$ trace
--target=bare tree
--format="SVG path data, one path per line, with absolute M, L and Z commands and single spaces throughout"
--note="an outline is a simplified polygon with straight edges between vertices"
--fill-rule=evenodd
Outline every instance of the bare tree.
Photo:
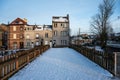
M 99 36 L 100 43 L 102 48 L 104 48 L 106 45 L 108 37 L 108 34 L 112 29 L 110 22 L 110 18 L 113 13 L 115 0 L 103 0 L 103 3 L 99 5 L 98 10 L 99 8 L 99 11 L 96 15 L 92 17 L 91 27 L 91 31 L 97 35 Z

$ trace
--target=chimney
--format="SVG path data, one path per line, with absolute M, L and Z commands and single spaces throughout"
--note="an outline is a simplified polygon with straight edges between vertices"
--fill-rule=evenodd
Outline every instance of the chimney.
M 45 30 L 45 23 L 43 26 L 43 30 Z
M 67 18 L 69 21 L 69 14 L 67 14 Z

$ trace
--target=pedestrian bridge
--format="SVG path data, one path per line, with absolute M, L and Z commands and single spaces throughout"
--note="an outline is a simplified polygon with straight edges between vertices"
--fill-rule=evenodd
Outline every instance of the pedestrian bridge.
M 107 71 L 91 61 L 85 57 L 74 50 L 70 48 L 51 48 L 45 52 L 41 55 L 38 56 L 35 60 L 31 62 L 26 66 L 11 77 L 10 76 L 9 80 L 111 80 L 112 74 L 111 74 Z

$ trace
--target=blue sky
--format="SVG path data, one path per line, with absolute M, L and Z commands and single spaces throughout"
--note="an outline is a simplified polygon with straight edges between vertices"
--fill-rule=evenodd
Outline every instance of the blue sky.
M 98 5 L 103 1 L 101 0 L 0 0 L 0 23 L 7 23 L 12 21 L 18 17 L 23 18 L 27 18 L 28 20 L 28 24 L 40 24 L 38 25 L 47 24 L 52 24 L 52 16 L 66 16 L 68 13 L 70 17 L 70 25 L 72 32 L 72 34 L 77 34 L 79 27 L 82 33 L 83 32 L 91 32 L 89 31 L 90 27 L 90 23 L 91 17 L 95 15 L 98 11 Z M 114 31 L 118 31 L 120 23 L 120 20 L 116 20 L 118 15 L 119 17 L 120 15 L 120 0 L 116 0 L 116 3 L 114 13 L 111 19 L 113 21 L 112 23 L 114 27 Z

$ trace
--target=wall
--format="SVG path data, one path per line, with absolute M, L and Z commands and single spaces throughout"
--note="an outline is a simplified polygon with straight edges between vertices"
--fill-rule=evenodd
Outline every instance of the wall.
M 16 48 L 16 49 L 23 48 L 25 47 L 21 45 L 20 42 L 22 42 L 24 46 L 24 26 L 26 25 L 9 25 L 9 42 L 8 40 L 9 45 L 9 49 L 15 49 L 14 45 L 13 44 L 15 41 L 17 45 Z M 16 34 L 16 38 L 14 38 L 14 34 Z M 23 37 L 22 38 L 19 36 L 23 35 Z M 14 27 L 16 27 L 15 31 L 14 28 Z M 22 27 L 22 31 L 21 29 Z

